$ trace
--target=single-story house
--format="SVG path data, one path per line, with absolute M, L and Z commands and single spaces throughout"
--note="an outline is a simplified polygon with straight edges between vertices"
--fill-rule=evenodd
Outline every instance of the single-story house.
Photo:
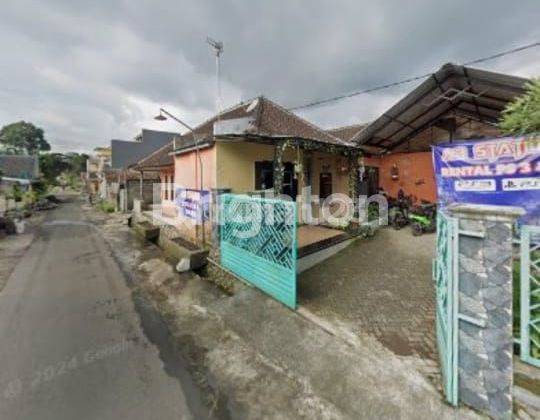
M 5 192 L 9 190 L 14 184 L 18 184 L 22 190 L 28 190 L 32 188 L 32 184 L 38 181 L 40 176 L 39 163 L 39 157 L 36 155 L 0 155 L 0 191 Z
M 173 201 L 174 193 L 174 159 L 172 155 L 174 148 L 174 142 L 170 142 L 139 161 L 135 164 L 130 166 L 130 170 L 140 173 L 139 195 L 138 198 L 142 201 L 143 205 L 157 205 L 161 204 L 162 208 L 163 214 L 172 217 L 176 216 L 176 208 Z M 146 173 L 159 173 L 159 184 L 153 185 L 144 182 L 144 178 Z
M 525 92 L 524 86 L 528 80 L 519 77 L 452 64 L 445 64 L 436 72 L 380 116 L 365 127 L 361 127 L 355 135 L 347 140 L 357 143 L 364 153 L 365 170 L 360 189 L 374 191 L 373 185 L 377 185 L 392 197 L 396 197 L 400 189 L 417 200 L 436 202 L 436 187 L 432 159 L 431 146 L 439 143 L 471 139 L 494 138 L 502 135 L 497 125 L 501 112 L 509 102 Z
M 360 159 L 360 149 L 353 143 L 343 140 L 320 128 L 264 97 L 256 98 L 236 105 L 207 120 L 168 146 L 148 157 L 148 161 L 159 160 L 163 165 L 149 166 L 159 170 L 165 183 L 163 197 L 163 214 L 175 214 L 179 230 L 192 241 L 209 243 L 212 236 L 212 223 L 205 211 L 203 216 L 196 213 L 218 194 L 225 192 L 241 194 L 286 195 L 297 201 L 300 224 L 307 225 L 312 222 L 300 209 L 305 198 L 300 196 L 304 187 L 311 187 L 311 193 L 320 199 L 310 204 L 313 217 L 320 217 L 322 201 L 334 193 L 342 193 L 352 197 L 357 197 Z M 171 165 L 167 155 L 172 155 L 174 162 L 174 191 L 171 191 Z M 299 246 L 304 245 L 303 238 L 310 236 L 315 241 L 319 236 L 299 235 Z M 343 231 L 333 231 L 336 236 Z M 192 223 L 198 217 L 200 223 Z M 329 230 L 320 233 L 327 236 Z
M 159 171 L 146 171 L 142 176 L 140 172 L 128 169 L 150 154 L 166 145 L 179 135 L 178 133 L 169 132 L 145 129 L 142 129 L 140 134 L 135 137 L 135 141 L 111 140 L 111 153 L 109 174 L 101 177 L 102 181 L 106 183 L 113 178 L 111 172 L 116 173 L 116 177 L 113 182 L 118 186 L 105 187 L 101 186 L 102 198 L 107 197 L 107 199 L 115 201 L 118 208 L 122 211 L 131 210 L 133 207 L 133 199 L 140 197 L 140 184 L 147 185 L 143 189 L 147 201 L 152 201 L 152 185 L 160 183 L 159 176 Z M 107 190 L 105 194 L 102 191 Z

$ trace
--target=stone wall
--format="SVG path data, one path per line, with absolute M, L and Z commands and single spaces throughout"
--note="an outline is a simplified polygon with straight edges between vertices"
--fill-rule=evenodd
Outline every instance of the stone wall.
M 460 401 L 484 412 L 497 419 L 511 418 L 512 404 L 513 369 L 512 360 L 513 345 L 512 328 L 512 225 L 520 210 L 510 207 L 460 205 L 452 209 L 452 215 L 458 218 L 459 228 L 459 260 L 458 277 L 459 291 L 458 316 L 459 322 L 458 345 L 458 370 L 459 386 L 458 393 Z

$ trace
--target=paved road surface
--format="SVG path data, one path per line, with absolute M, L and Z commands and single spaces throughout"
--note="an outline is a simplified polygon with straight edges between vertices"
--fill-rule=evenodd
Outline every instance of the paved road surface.
M 165 373 L 157 348 L 146 339 L 142 330 L 122 273 L 95 228 L 86 225 L 77 203 L 69 203 L 50 213 L 48 219 L 30 248 L 12 273 L 5 288 L 0 294 L 0 419 L 172 419 L 198 417 L 191 414 L 185 392 L 179 381 Z

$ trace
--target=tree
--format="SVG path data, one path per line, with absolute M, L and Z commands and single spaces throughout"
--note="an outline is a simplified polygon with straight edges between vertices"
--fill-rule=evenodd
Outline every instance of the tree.
M 43 129 L 35 126 L 31 123 L 23 121 L 5 125 L 0 131 L 0 145 L 9 152 L 17 154 L 34 154 L 40 151 L 47 151 L 51 148 L 49 143 L 45 140 Z
M 82 172 L 86 172 L 86 162 L 89 157 L 87 154 L 82 153 L 82 154 L 71 152 L 65 155 L 69 162 L 71 171 L 78 176 Z
M 499 126 L 502 131 L 507 134 L 520 135 L 535 133 L 540 131 L 540 78 L 526 84 L 526 93 L 516 99 L 512 102 L 508 104 L 502 113 L 502 117 Z
M 89 155 L 70 152 L 65 154 L 59 153 L 44 153 L 39 155 L 40 163 L 40 169 L 46 182 L 55 185 L 58 183 L 58 179 L 62 174 L 67 179 L 75 178 L 79 177 L 80 173 L 86 171 L 86 161 Z
M 39 156 L 39 161 L 40 171 L 42 172 L 43 176 L 47 183 L 56 185 L 57 181 L 57 177 L 65 171 L 69 170 L 71 166 L 69 162 L 63 154 L 59 153 L 46 153 Z

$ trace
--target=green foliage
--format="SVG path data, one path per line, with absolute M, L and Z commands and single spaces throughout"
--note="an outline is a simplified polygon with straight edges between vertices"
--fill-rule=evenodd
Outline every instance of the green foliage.
M 31 123 L 23 121 L 9 124 L 3 127 L 0 131 L 0 145 L 7 153 L 22 154 L 34 154 L 40 151 L 46 151 L 50 150 L 50 144 L 45 140 L 43 129 L 35 126 Z
M 100 209 L 103 211 L 107 213 L 111 213 L 115 211 L 115 205 L 112 203 L 108 201 L 101 201 L 99 205 Z
M 8 194 L 8 198 L 11 198 L 18 202 L 22 200 L 23 194 L 23 192 L 19 183 L 17 182 L 12 185 L 12 186 Z
M 72 153 L 63 154 L 59 153 L 46 153 L 40 155 L 40 169 L 46 182 L 52 185 L 57 185 L 61 183 L 65 185 L 69 185 L 74 188 L 79 185 L 80 175 L 86 168 L 86 160 L 88 159 L 88 155 L 84 154 Z
M 502 131 L 507 134 L 520 135 L 535 133 L 540 131 L 540 79 L 538 79 L 526 84 L 526 93 L 507 105 L 505 109 L 502 113 L 502 117 L 499 126 Z
M 48 153 L 46 154 L 42 154 L 39 156 L 40 164 L 40 169 L 44 178 L 46 182 L 53 185 L 57 185 L 57 178 L 65 171 L 70 170 L 70 165 L 64 154 L 58 153 Z
M 36 193 L 38 197 L 39 198 L 40 198 L 46 195 L 48 191 L 49 187 L 49 186 L 46 182 L 42 181 L 37 181 L 32 184 L 32 188 Z
M 23 192 L 22 195 L 22 202 L 26 205 L 24 206 L 28 208 L 35 204 L 38 198 L 38 196 L 37 192 L 28 190 L 30 191 Z
M 82 172 L 86 172 L 86 162 L 89 157 L 87 154 L 67 153 L 65 156 L 69 163 L 70 167 L 70 171 L 78 176 Z

